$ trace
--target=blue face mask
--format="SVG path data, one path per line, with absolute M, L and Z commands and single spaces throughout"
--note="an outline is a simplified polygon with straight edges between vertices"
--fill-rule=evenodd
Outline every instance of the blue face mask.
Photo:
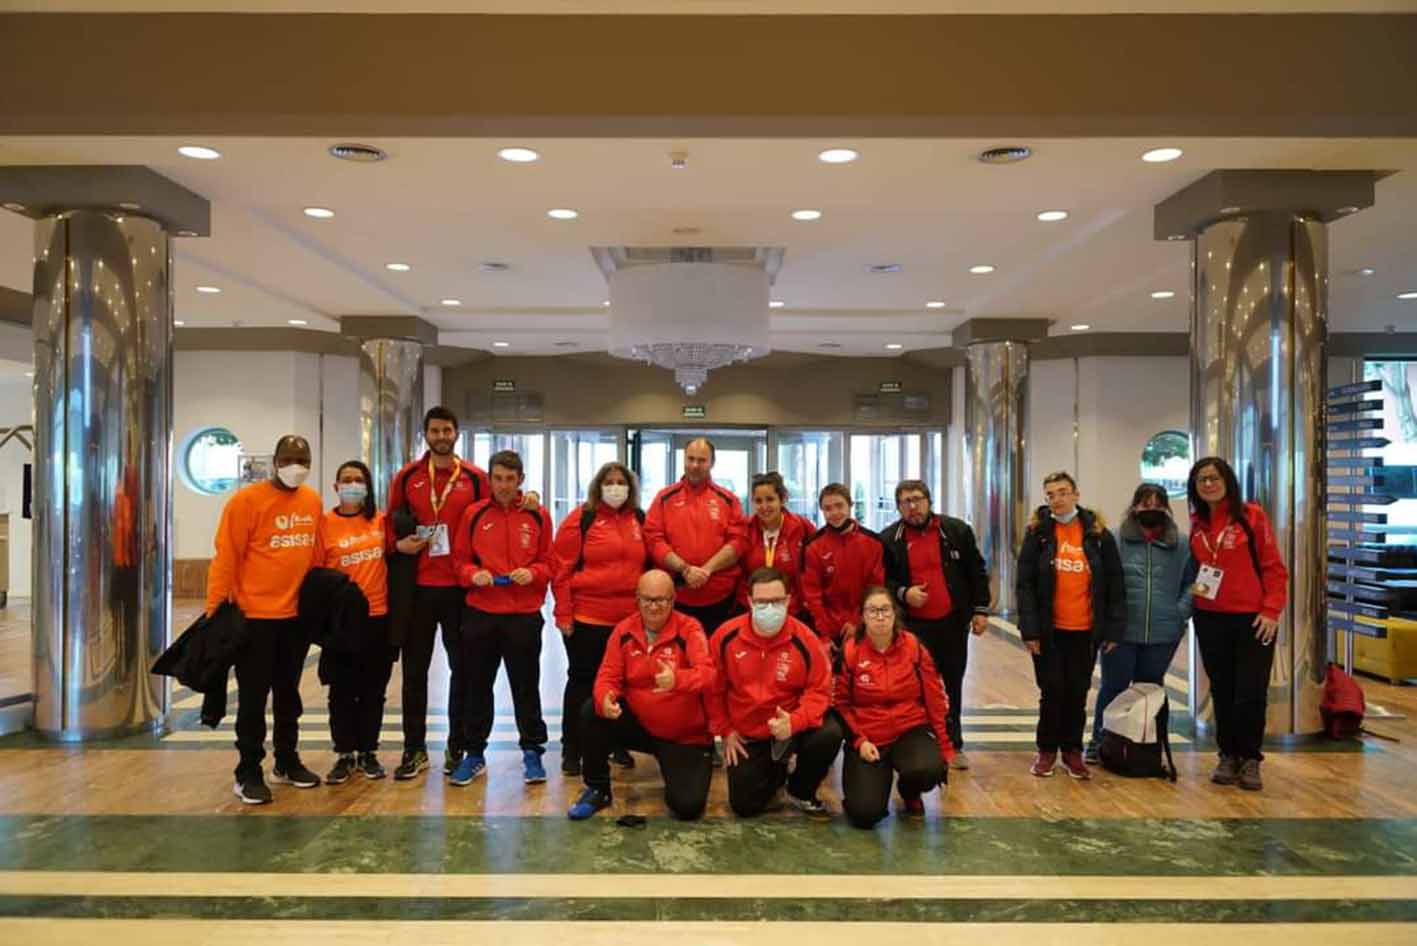
M 1065 515 L 1058 514 L 1054 514 L 1054 519 L 1058 522 L 1064 524 L 1069 524 L 1078 516 L 1078 509 L 1075 505 L 1071 512 Z
M 787 616 L 787 607 L 786 603 L 773 604 L 769 603 L 752 603 L 752 622 L 755 630 L 767 637 L 777 633 L 785 623 Z
M 338 496 L 342 502 L 350 504 L 362 504 L 368 496 L 368 489 L 365 484 L 356 482 L 340 484 L 337 489 Z

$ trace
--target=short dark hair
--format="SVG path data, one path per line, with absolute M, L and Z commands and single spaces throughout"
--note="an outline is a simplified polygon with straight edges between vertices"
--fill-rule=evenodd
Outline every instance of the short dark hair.
M 501 450 L 492 455 L 488 464 L 489 471 L 495 467 L 500 466 L 507 470 L 511 470 L 519 474 L 524 474 L 523 462 L 519 454 L 513 450 Z
M 780 500 L 787 502 L 788 494 L 782 475 L 774 470 L 766 473 L 755 474 L 751 479 L 750 497 L 759 487 L 766 486 L 773 488 Z
M 1077 484 L 1073 477 L 1066 471 L 1056 471 L 1046 475 L 1043 479 L 1042 484 L 1045 488 L 1052 483 L 1062 481 L 1066 481 L 1074 491 L 1077 489 Z
M 444 406 L 439 405 L 428 409 L 424 416 L 423 423 L 423 431 L 426 433 L 432 421 L 439 420 L 450 422 L 453 426 L 455 430 L 459 428 L 458 420 L 456 414 L 450 409 Z
M 308 451 L 312 451 L 311 446 L 306 438 L 300 435 L 292 434 L 287 434 L 280 437 L 276 443 L 272 456 L 273 457 L 281 453 L 282 449 L 288 446 L 298 449 L 303 449 Z
M 854 502 L 850 491 L 846 485 L 841 483 L 829 483 L 820 490 L 818 498 L 818 506 L 820 507 L 828 496 L 836 495 L 845 499 L 850 507 Z
M 896 486 L 894 495 L 896 504 L 899 505 L 903 493 L 907 491 L 918 491 L 924 494 L 927 501 L 932 499 L 931 492 L 928 486 L 923 480 L 915 479 L 901 480 Z
M 340 476 L 345 469 L 349 468 L 357 470 L 363 477 L 367 490 L 361 513 L 366 520 L 372 520 L 377 512 L 377 506 L 372 475 L 366 464 L 359 460 L 348 460 L 341 464 L 336 473 L 336 483 L 338 483 Z
M 776 582 L 781 582 L 786 590 L 788 583 L 782 572 L 772 567 L 760 567 L 752 572 L 748 578 L 748 590 L 750 595 L 753 588 L 761 584 Z
M 697 443 L 702 443 L 709 449 L 711 464 L 716 462 L 716 448 L 712 440 L 705 436 L 700 436 L 691 440 L 685 445 L 685 449 Z

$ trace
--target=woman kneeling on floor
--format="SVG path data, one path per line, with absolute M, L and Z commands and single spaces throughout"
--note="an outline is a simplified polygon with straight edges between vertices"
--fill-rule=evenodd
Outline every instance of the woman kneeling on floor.
M 865 592 L 861 621 L 854 636 L 846 642 L 834 689 L 835 707 L 846 724 L 852 750 L 845 754 L 843 768 L 843 807 L 852 825 L 868 829 L 886 817 L 894 774 L 907 816 L 924 817 L 923 793 L 947 782 L 948 765 L 955 753 L 946 729 L 948 703 L 942 680 L 926 648 L 903 626 L 897 606 L 887 589 L 876 585 Z

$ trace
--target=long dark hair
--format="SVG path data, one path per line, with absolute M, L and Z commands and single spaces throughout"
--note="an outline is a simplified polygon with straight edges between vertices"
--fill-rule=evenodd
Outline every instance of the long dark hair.
M 336 484 L 338 484 L 341 473 L 347 468 L 355 469 L 363 476 L 367 491 L 360 513 L 368 520 L 372 520 L 376 514 L 378 508 L 375 493 L 375 489 L 372 475 L 366 464 L 358 460 L 348 460 L 341 464 L 336 473 Z
M 865 603 L 875 596 L 884 596 L 891 604 L 894 616 L 894 621 L 892 643 L 896 640 L 905 629 L 903 611 L 899 604 L 885 586 L 874 585 L 866 588 L 863 594 L 861 606 L 863 612 L 862 620 L 855 633 L 854 640 L 859 643 L 867 636 L 866 623 L 864 617 Z
M 1207 466 L 1213 466 L 1224 481 L 1226 491 L 1225 502 L 1230 519 L 1239 522 L 1245 519 L 1245 504 L 1235 472 L 1227 461 L 1219 457 L 1212 456 L 1200 459 L 1192 466 L 1187 483 L 1187 494 L 1192 514 L 1209 525 L 1210 519 L 1210 506 L 1200 495 L 1197 483 L 1197 478 L 1200 471 Z
M 593 511 L 598 510 L 602 500 L 602 488 L 605 480 L 610 473 L 617 472 L 624 476 L 629 487 L 628 497 L 621 509 L 640 509 L 639 494 L 640 490 L 638 478 L 626 465 L 617 461 L 609 461 L 602 465 L 592 479 L 587 492 L 586 507 Z

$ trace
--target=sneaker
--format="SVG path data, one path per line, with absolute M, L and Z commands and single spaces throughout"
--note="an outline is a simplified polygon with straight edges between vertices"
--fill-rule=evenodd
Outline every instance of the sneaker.
M 1067 774 L 1074 779 L 1087 780 L 1091 778 L 1090 772 L 1084 761 L 1082 752 L 1078 750 L 1069 750 L 1062 753 L 1062 763 Z
M 586 820 L 599 811 L 611 805 L 612 799 L 610 795 L 597 789 L 586 787 L 575 802 L 568 810 L 567 816 L 571 820 Z
M 456 769 L 461 762 L 466 753 L 461 750 L 447 750 L 445 753 L 445 759 L 443 769 L 444 776 L 450 776 Z
M 800 798 L 794 795 L 789 791 L 787 795 L 787 801 L 791 806 L 804 813 L 811 816 L 824 816 L 829 815 L 828 807 L 816 797 L 808 798 Z
M 524 784 L 538 784 L 546 782 L 547 776 L 541 757 L 541 753 L 536 750 L 523 750 Z
M 405 750 L 399 765 L 395 770 L 393 776 L 394 780 L 410 780 L 429 767 L 430 763 L 426 750 Z
M 962 751 L 956 751 L 954 759 L 950 764 L 950 769 L 963 770 L 968 770 L 970 767 L 970 763 L 966 754 Z
M 613 750 L 610 756 L 610 762 L 620 768 L 628 770 L 634 768 L 636 763 L 632 755 L 626 750 L 622 748 L 618 748 Z
M 1084 761 L 1087 765 L 1096 766 L 1101 764 L 1099 744 L 1094 743 L 1090 743 L 1087 747 L 1083 757 Z
M 357 767 L 356 757 L 352 754 L 339 754 L 334 766 L 325 777 L 325 783 L 332 785 L 342 784 L 348 781 Z
M 1222 755 L 1211 776 L 1211 782 L 1220 785 L 1231 785 L 1236 783 L 1239 773 L 1239 760 Z
M 374 780 L 383 779 L 387 774 L 374 752 L 359 753 L 358 762 L 358 768 L 367 779 Z
M 1238 779 L 1238 784 L 1242 789 L 1250 791 L 1260 791 L 1263 787 L 1260 769 L 1260 759 L 1246 759 L 1241 764 Z
M 460 787 L 471 783 L 474 779 L 485 772 L 486 764 L 484 756 L 469 753 L 464 755 L 457 768 L 449 777 L 449 784 Z
M 272 793 L 266 784 L 259 770 L 249 775 L 237 777 L 233 789 L 234 794 L 245 804 L 251 805 L 270 804 L 273 799 Z
M 1057 761 L 1057 751 L 1038 751 L 1029 770 L 1031 774 L 1038 777 L 1051 777 L 1054 773 Z
M 278 784 L 288 784 L 302 789 L 317 787 L 322 783 L 320 777 L 305 767 L 297 757 L 283 765 L 278 764 L 273 768 L 272 781 Z
M 905 816 L 916 819 L 923 819 L 925 816 L 925 808 L 922 797 L 916 796 L 912 798 L 902 798 L 903 804 L 902 811 Z
M 563 755 L 561 766 L 561 772 L 564 776 L 573 777 L 579 777 L 582 773 L 582 761 L 577 757 Z

